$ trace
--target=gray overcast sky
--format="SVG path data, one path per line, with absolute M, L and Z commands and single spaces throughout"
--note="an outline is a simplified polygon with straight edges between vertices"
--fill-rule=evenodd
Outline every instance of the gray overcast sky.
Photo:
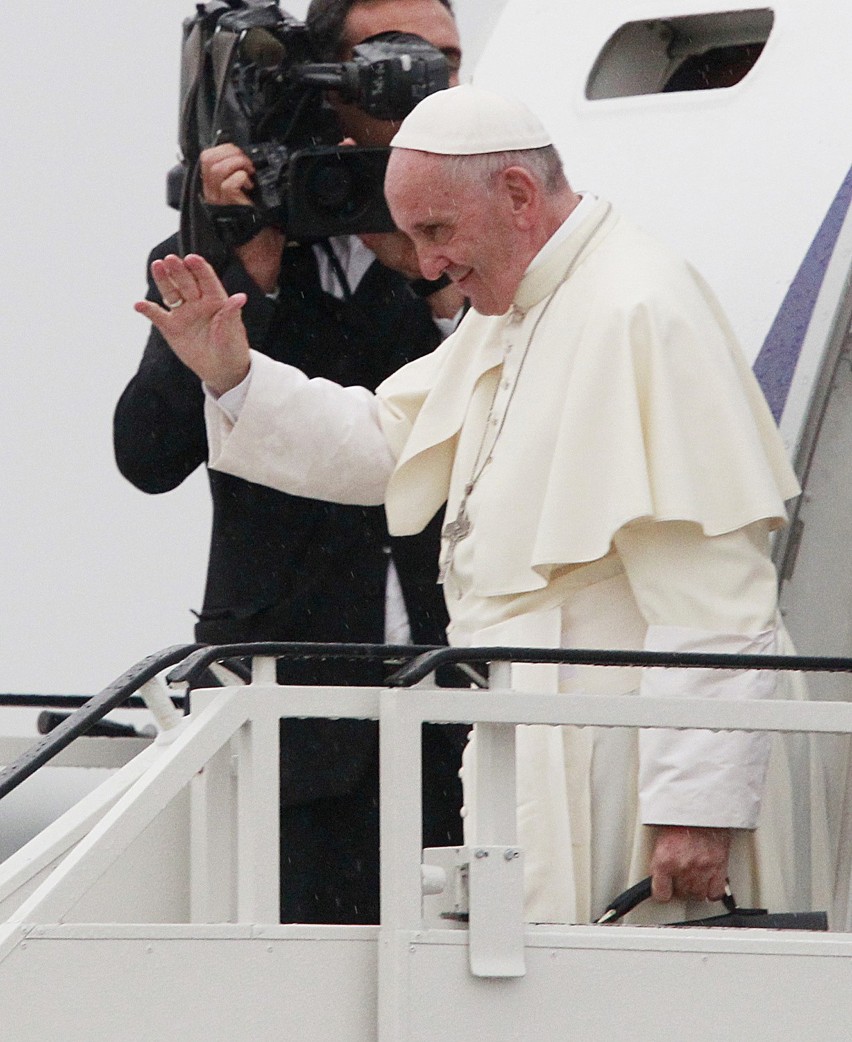
M 0 63 L 0 92 L 4 98 L 2 184 L 3 306 L 0 310 L 0 340 L 3 346 L 2 417 L 4 437 L 0 465 L 4 501 L 0 519 L 0 691 L 96 691 L 151 651 L 192 638 L 193 615 L 201 600 L 209 532 L 209 508 L 205 473 L 198 471 L 177 490 L 162 496 L 145 496 L 119 477 L 111 453 L 111 417 L 116 399 L 138 365 L 147 331 L 131 307 L 144 290 L 145 259 L 150 248 L 175 230 L 177 217 L 164 204 L 164 175 L 175 160 L 181 22 L 194 8 L 182 0 L 146 0 L 145 5 L 89 0 L 83 5 L 50 0 L 36 5 L 13 4 L 4 13 L 4 35 L 15 42 Z M 490 0 L 456 0 L 457 13 L 472 54 L 503 4 Z M 298 18 L 304 16 L 305 0 L 282 5 Z

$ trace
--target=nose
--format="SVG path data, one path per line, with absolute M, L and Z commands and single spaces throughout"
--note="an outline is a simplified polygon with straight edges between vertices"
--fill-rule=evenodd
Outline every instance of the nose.
M 417 245 L 416 249 L 418 262 L 423 278 L 431 281 L 440 277 L 448 266 L 448 260 L 441 256 L 440 252 L 427 246 Z

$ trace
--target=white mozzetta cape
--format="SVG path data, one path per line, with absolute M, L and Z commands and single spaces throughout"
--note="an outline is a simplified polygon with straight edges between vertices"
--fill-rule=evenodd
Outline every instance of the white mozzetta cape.
M 608 554 L 614 532 L 636 519 L 694 521 L 710 536 L 736 530 L 760 518 L 779 526 L 786 519 L 784 501 L 799 490 L 769 409 L 715 299 L 697 273 L 600 201 L 588 218 L 541 267 L 526 275 L 515 297 L 515 312 L 495 318 L 469 312 L 460 327 L 436 352 L 403 368 L 378 387 L 381 423 L 398 462 L 384 497 L 391 531 L 401 535 L 419 531 L 450 496 L 449 518 L 454 516 L 450 479 L 459 435 L 482 375 L 503 363 L 502 338 L 507 323 L 515 319 L 520 350 L 535 333 L 488 475 L 489 489 L 504 489 L 505 502 L 482 514 L 477 522 L 474 585 L 482 596 L 511 594 L 543 588 L 554 566 L 596 560 Z

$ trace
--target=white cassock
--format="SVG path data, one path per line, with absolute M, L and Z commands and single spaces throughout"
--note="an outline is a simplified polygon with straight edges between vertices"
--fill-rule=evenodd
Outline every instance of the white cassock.
M 449 521 L 464 507 L 471 534 L 443 553 L 452 644 L 774 653 L 791 650 L 776 614 L 776 578 L 768 553 L 769 532 L 785 522 L 784 501 L 799 491 L 772 418 L 717 303 L 695 272 L 601 201 L 586 199 L 526 273 L 508 313 L 492 318 L 469 312 L 456 333 L 431 354 L 399 370 L 372 395 L 360 388 L 341 388 L 255 354 L 245 403 L 235 425 L 211 402 L 207 408 L 211 466 L 297 495 L 385 506 L 393 535 L 420 531 L 445 501 Z M 821 794 L 813 784 L 815 840 L 794 845 L 790 769 L 785 743 L 760 735 L 683 732 L 528 727 L 518 735 L 519 837 L 527 856 L 527 916 L 534 921 L 589 921 L 616 893 L 646 873 L 651 823 L 735 828 L 730 878 L 740 904 L 759 903 L 779 910 L 828 904 Z M 546 690 L 747 698 L 792 695 L 792 684 L 769 673 L 655 670 L 650 671 L 534 668 L 518 672 L 518 684 Z M 678 910 L 668 905 L 660 918 L 677 918 Z

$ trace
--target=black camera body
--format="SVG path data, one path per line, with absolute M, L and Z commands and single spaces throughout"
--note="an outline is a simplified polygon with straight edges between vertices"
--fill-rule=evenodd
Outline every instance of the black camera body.
M 180 209 L 183 248 L 207 254 L 216 249 L 209 241 L 211 231 L 225 246 L 244 241 L 265 224 L 281 229 L 291 241 L 310 241 L 334 235 L 394 230 L 384 198 L 383 182 L 389 149 L 341 146 L 342 130 L 325 94 L 329 90 L 376 118 L 402 120 L 423 97 L 449 86 L 449 68 L 445 55 L 418 36 L 386 32 L 356 47 L 350 62 L 317 62 L 307 27 L 270 0 L 214 0 L 197 6 L 197 14 L 184 22 L 181 79 L 180 145 L 183 156 L 180 174 L 169 174 L 169 201 Z M 214 207 L 201 203 L 198 158 L 206 147 L 232 141 L 249 155 L 255 167 L 254 211 L 246 207 Z

